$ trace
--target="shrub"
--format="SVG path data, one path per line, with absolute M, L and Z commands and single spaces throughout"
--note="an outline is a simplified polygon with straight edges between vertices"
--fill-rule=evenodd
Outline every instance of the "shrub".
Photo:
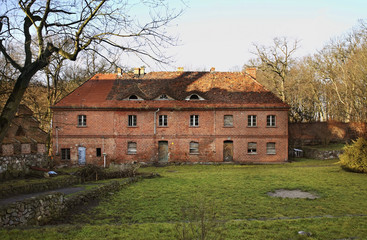
M 350 171 L 367 173 L 367 140 L 363 138 L 359 138 L 351 144 L 344 147 L 344 153 L 339 156 L 342 168 Z

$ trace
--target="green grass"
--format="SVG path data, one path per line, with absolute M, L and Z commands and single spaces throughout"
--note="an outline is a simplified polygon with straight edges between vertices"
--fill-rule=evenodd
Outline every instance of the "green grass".
M 214 211 L 215 221 L 221 223 L 218 227 L 224 239 L 305 239 L 305 237 L 298 235 L 298 231 L 312 232 L 312 236 L 306 239 L 338 239 L 356 237 L 363 239 L 367 238 L 367 183 L 367 175 L 342 171 L 335 160 L 312 160 L 300 159 L 296 162 L 279 165 L 230 165 L 208 166 L 199 165 L 187 166 L 172 166 L 156 168 L 141 168 L 141 172 L 158 172 L 162 178 L 146 179 L 129 186 L 102 200 L 98 206 L 85 213 L 72 216 L 71 224 L 24 229 L 0 230 L 0 236 L 5 236 L 5 239 L 86 239 L 94 238 L 113 239 L 176 239 L 178 233 L 176 229 L 189 219 L 199 219 L 194 216 L 187 218 L 184 209 L 202 209 L 208 213 Z M 285 199 L 268 197 L 267 192 L 282 189 L 299 189 L 317 194 L 321 197 L 315 200 L 303 199 Z

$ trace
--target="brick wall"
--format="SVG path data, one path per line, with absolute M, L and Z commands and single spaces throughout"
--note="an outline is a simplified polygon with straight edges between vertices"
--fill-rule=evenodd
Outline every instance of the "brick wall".
M 107 162 L 131 162 L 135 161 L 152 162 L 158 160 L 158 141 L 168 141 L 168 158 L 170 162 L 180 162 L 184 161 L 197 162 L 223 162 L 223 147 L 224 141 L 233 141 L 233 160 L 239 162 L 285 162 L 288 158 L 288 111 L 264 110 L 210 110 L 194 110 L 190 111 L 172 110 L 160 110 L 157 114 L 156 129 L 154 123 L 155 110 L 129 111 L 119 111 L 75 110 L 65 111 L 57 110 L 54 114 L 54 144 L 54 153 L 59 153 L 54 159 L 60 162 L 74 164 L 78 163 L 78 147 L 86 147 L 86 162 L 103 165 L 103 156 L 96 157 L 96 148 L 101 148 L 103 152 L 107 154 Z M 247 127 L 247 115 L 257 115 L 257 127 Z M 191 140 L 199 143 L 199 154 L 189 154 L 189 148 Z M 168 127 L 158 127 L 158 115 L 167 115 L 168 121 Z M 266 127 L 266 121 L 267 115 L 276 115 L 276 127 Z M 128 154 L 127 149 L 128 142 L 137 142 L 137 154 Z M 247 149 L 248 142 L 257 142 L 257 154 L 248 154 Z M 276 147 L 276 154 L 266 154 L 266 146 L 267 142 L 274 142 Z M 70 148 L 70 160 L 61 161 L 61 148 Z M 86 127 L 77 127 L 78 115 L 87 115 L 87 123 Z M 189 126 L 190 115 L 199 115 L 199 126 L 193 127 Z M 128 127 L 128 115 L 137 115 L 137 127 Z M 233 127 L 224 127 L 224 115 L 233 115 Z

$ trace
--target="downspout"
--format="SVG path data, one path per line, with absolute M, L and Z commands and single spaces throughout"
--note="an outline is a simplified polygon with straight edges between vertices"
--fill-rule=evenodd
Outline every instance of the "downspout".
M 58 130 L 59 130 L 58 126 L 55 127 L 56 133 L 56 155 L 59 155 L 59 147 L 58 134 Z
M 157 117 L 156 118 L 157 114 L 160 110 L 158 107 L 157 111 L 154 112 L 154 134 L 155 136 L 157 131 L 156 128 L 157 128 L 156 123 L 157 119 L 156 121 Z

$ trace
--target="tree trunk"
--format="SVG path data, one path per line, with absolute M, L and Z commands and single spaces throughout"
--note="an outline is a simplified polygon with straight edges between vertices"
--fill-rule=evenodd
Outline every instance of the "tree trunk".
M 0 118 L 0 142 L 2 142 L 13 119 L 20 103 L 32 77 L 36 74 L 36 72 L 43 68 L 47 64 L 46 61 L 40 61 L 38 60 L 23 68 L 17 80 L 12 92 L 7 101 L 2 111 Z

